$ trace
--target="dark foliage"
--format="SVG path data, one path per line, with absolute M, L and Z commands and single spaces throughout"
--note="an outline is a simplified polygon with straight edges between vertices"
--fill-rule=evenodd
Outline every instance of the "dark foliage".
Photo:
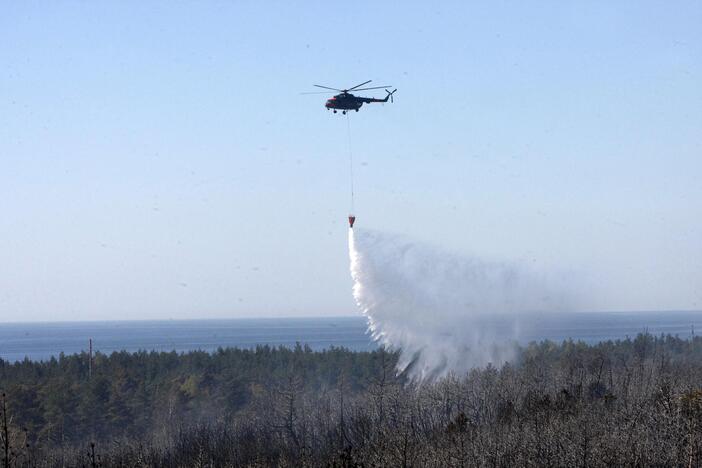
M 521 350 L 519 362 L 421 384 L 409 382 L 393 373 L 396 355 L 382 351 L 359 353 L 338 349 L 318 353 L 299 346 L 293 349 L 261 347 L 255 350 L 226 349 L 213 353 L 117 353 L 97 356 L 89 379 L 86 355 L 65 356 L 46 362 L 0 363 L 0 387 L 7 395 L 6 406 L 0 407 L 1 442 L 8 447 L 5 466 L 203 466 L 316 466 L 339 467 L 409 466 L 652 466 L 702 466 L 702 340 L 640 335 L 634 339 L 590 345 L 582 343 L 535 343 Z

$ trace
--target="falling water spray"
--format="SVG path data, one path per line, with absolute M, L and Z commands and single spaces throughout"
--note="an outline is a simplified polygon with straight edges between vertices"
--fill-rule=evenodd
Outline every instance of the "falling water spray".
M 567 310 L 569 303 L 568 295 L 549 282 L 547 278 L 515 263 L 495 262 L 453 254 L 396 235 L 356 228 L 349 230 L 349 251 L 354 300 L 367 319 L 371 336 L 386 348 L 401 351 L 397 369 L 418 381 L 435 379 L 451 372 L 460 373 L 490 364 L 499 365 L 514 358 L 520 324 L 534 312 L 551 312 Z

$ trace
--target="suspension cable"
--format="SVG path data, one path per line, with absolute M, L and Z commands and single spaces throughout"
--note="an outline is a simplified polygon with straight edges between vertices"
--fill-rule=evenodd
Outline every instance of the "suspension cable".
M 346 116 L 347 124 L 348 148 L 349 162 L 350 184 L 350 214 L 354 214 L 354 169 L 352 149 L 351 142 L 351 135 L 349 114 L 347 112 Z

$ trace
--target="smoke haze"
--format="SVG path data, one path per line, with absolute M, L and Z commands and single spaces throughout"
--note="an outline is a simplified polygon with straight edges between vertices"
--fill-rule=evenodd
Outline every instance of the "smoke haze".
M 398 371 L 405 371 L 416 380 L 429 380 L 454 372 L 462 372 L 489 364 L 499 365 L 513 358 L 521 322 L 535 312 L 560 312 L 568 309 L 573 300 L 565 287 L 517 263 L 492 262 L 454 254 L 411 241 L 401 236 L 358 229 L 349 229 L 350 264 L 355 302 L 367 318 L 371 335 L 387 348 L 401 350 Z

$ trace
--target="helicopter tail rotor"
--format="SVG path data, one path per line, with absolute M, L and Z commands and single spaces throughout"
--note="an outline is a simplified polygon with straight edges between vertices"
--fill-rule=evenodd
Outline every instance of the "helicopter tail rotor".
M 387 90 L 386 91 L 388 94 L 386 98 L 386 102 L 389 97 L 391 103 L 393 103 L 393 95 L 397 90 L 398 89 L 394 89 L 392 92 Z

